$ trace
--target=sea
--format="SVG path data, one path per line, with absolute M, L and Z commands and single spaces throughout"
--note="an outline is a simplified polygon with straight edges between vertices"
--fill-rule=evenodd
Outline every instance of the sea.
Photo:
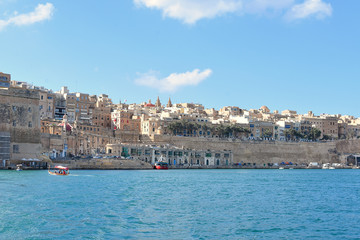
M 228 169 L 230 170 L 141 170 L 73 170 L 69 176 L 53 176 L 44 171 L 0 171 L 0 239 L 189 239 L 360 239 L 360 170 L 353 169 L 341 170 L 304 169 L 262 170 Z

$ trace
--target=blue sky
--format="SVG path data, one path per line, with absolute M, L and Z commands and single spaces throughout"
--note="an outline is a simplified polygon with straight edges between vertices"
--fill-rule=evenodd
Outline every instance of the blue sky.
M 107 93 L 115 102 L 123 101 L 139 103 L 150 99 L 154 102 L 158 95 L 164 104 L 170 96 L 173 102 L 190 102 L 201 103 L 207 107 L 237 106 L 248 109 L 257 109 L 266 104 L 272 111 L 290 109 L 303 113 L 311 110 L 316 114 L 348 114 L 360 117 L 356 89 L 360 89 L 360 31 L 358 25 L 360 21 L 360 0 L 339 1 L 325 0 L 149 0 L 70 1 L 66 0 L 41 1 L 11 0 L 0 0 L 0 71 L 12 74 L 13 80 L 24 81 L 56 90 L 65 85 L 73 91 L 95 94 Z

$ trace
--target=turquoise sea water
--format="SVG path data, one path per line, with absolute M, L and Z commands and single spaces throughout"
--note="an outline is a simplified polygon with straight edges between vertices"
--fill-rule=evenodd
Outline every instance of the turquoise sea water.
M 45 171 L 0 171 L 0 239 L 360 239 L 360 170 L 204 170 L 126 171 L 72 171 L 70 176 L 51 176 Z

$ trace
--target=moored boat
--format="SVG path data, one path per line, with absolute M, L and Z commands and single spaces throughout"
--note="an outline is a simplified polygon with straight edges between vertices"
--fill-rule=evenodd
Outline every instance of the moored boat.
M 159 162 L 155 163 L 154 169 L 164 169 L 164 170 L 168 169 L 168 163 L 164 162 Z
M 70 174 L 69 169 L 68 167 L 60 166 L 55 166 L 52 170 L 50 167 L 50 165 L 48 171 L 50 175 L 68 175 Z
M 22 164 L 18 164 L 17 163 L 16 168 L 17 166 L 16 171 L 22 171 Z

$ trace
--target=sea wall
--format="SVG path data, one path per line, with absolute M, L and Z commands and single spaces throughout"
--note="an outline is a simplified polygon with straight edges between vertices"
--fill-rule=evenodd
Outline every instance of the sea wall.
M 231 150 L 233 153 L 233 159 L 234 163 L 256 163 L 257 165 L 261 165 L 271 163 L 291 162 L 299 164 L 307 164 L 311 162 L 325 163 L 330 162 L 330 163 L 341 162 L 343 160 L 337 150 L 337 142 L 291 142 L 269 141 L 244 141 L 229 139 L 205 138 L 177 137 L 179 136 L 163 136 L 154 140 L 156 144 L 161 144 L 168 143 L 180 147 L 196 149 Z M 360 142 L 357 143 L 353 143 L 351 150 L 355 150 L 356 146 L 360 146 Z M 341 149 L 345 149 L 348 143 L 345 142 L 341 144 L 340 143 Z
M 153 168 L 151 164 L 145 162 L 133 160 L 108 159 L 80 159 L 76 160 L 72 160 L 54 161 L 55 162 L 51 165 L 58 165 L 56 164 L 68 166 L 71 169 L 96 169 L 100 170 L 117 169 L 135 169 L 142 170 L 151 169 Z
M 339 154 L 349 155 L 350 154 L 360 154 L 360 140 L 358 139 L 354 139 L 356 140 L 345 140 L 337 141 L 336 144 L 336 149 Z

